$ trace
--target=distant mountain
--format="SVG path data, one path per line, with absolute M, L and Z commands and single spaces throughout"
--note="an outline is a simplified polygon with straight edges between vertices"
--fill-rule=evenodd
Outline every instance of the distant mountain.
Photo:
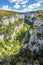
M 15 11 L 10 11 L 4 10 L 0 10 L 0 16 L 13 16 L 17 14 L 23 14 L 23 13 Z
M 26 12 L 23 14 L 30 13 L 43 13 L 43 10 L 38 10 L 34 11 Z

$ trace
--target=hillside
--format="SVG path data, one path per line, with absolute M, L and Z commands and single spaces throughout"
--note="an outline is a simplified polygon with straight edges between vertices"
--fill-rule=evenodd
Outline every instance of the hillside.
M 11 11 L 6 11 L 0 10 L 0 64 L 3 65 L 43 65 L 43 10 L 34 11 L 30 12 L 23 13 Z
M 23 15 L 21 13 L 20 16 L 17 12 L 7 11 L 0 11 L 0 60 L 2 56 L 3 58 L 3 55 L 7 55 L 9 52 L 9 50 L 10 52 L 12 48 L 13 50 L 12 46 L 13 48 L 13 44 L 11 43 L 15 43 L 12 41 L 14 41 L 14 37 L 23 27 L 23 19 L 21 17 L 21 19 L 18 17 Z M 15 42 L 16 42 L 16 41 L 15 40 Z
M 22 41 L 22 37 L 23 39 L 26 33 L 27 29 L 28 29 L 31 27 L 28 25 L 24 24 L 24 14 L 19 12 L 10 11 L 6 11 L 0 10 L 0 59 L 1 61 L 4 57 L 10 55 L 8 56 L 19 53 L 19 51 L 21 47 L 20 43 L 22 42 L 21 39 Z M 26 36 L 25 39 L 27 38 Z M 25 40 L 24 41 L 25 43 Z M 29 27 L 29 28 L 28 28 L 28 27 Z
M 14 11 L 10 11 L 4 10 L 0 10 L 0 15 L 3 16 L 12 16 L 16 14 L 16 13 L 20 14 L 24 14 L 23 13 Z

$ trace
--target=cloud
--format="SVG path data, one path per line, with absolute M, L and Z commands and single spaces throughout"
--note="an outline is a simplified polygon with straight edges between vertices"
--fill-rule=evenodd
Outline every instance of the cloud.
M 8 5 L 4 5 L 4 6 L 1 7 L 3 8 L 0 8 L 2 10 L 11 10 Z
M 43 0 L 34 0 L 41 3 L 43 2 Z
M 40 3 L 37 3 L 29 5 L 29 8 L 32 9 L 36 8 L 40 6 Z
M 34 10 L 34 8 L 37 8 L 42 5 L 38 2 L 33 4 L 27 5 L 29 6 L 20 11 L 23 12 L 28 12 Z
M 14 3 L 12 2 L 18 3 L 24 0 L 8 0 L 10 3 Z
M 19 6 L 16 2 L 16 5 L 12 6 L 16 9 L 20 8 L 20 4 Z
M 29 0 L 25 0 L 21 2 L 21 4 L 25 4 L 29 2 Z
M 11 3 L 15 2 L 15 5 L 12 6 L 12 9 L 8 7 L 10 6 L 6 5 L 2 6 L 2 8 L 0 8 L 0 9 L 5 10 L 10 10 L 22 12 L 27 12 L 38 9 L 39 6 L 40 8 L 42 1 L 43 3 L 43 0 L 35 0 L 35 3 L 29 5 L 29 3 L 27 6 L 27 3 L 31 0 L 7 0 Z
M 14 2 L 20 4 L 25 4 L 30 0 L 7 0 L 11 3 L 13 3 Z
M 22 7 L 26 7 L 26 5 L 22 5 Z

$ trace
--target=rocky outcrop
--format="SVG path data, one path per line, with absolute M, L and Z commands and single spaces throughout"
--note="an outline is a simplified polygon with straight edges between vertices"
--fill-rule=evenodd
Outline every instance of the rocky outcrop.
M 10 39 L 13 40 L 15 35 L 23 28 L 23 23 L 21 24 L 20 25 L 15 27 L 14 30 L 13 35 L 12 33 L 10 37 L 12 38 Z
M 33 29 L 34 28 L 40 27 L 43 23 L 43 20 L 40 20 L 40 18 L 38 18 L 34 21 L 33 25 Z
M 9 25 L 9 19 L 7 17 L 3 17 L 2 20 L 3 24 L 5 25 Z
M 9 25 L 9 23 L 15 24 L 13 23 L 16 21 L 18 21 L 18 17 L 10 16 L 12 17 L 7 18 L 9 17 L 3 17 L 2 20 L 4 25 Z
M 37 18 L 38 14 L 39 13 L 30 13 L 26 15 L 25 18 L 27 20 L 31 22 L 34 22 L 34 19 Z
M 39 50 L 39 48 L 41 48 L 43 44 L 43 26 L 40 26 L 37 30 L 37 31 L 31 34 L 29 44 L 28 48 L 32 51 L 36 50 L 37 53 Z
M 6 37 L 6 41 L 7 39 L 11 39 L 11 38 L 13 39 L 16 34 L 17 33 L 23 28 L 23 23 L 24 23 L 24 15 L 23 14 L 18 14 L 14 16 L 10 16 L 8 17 L 8 16 L 3 16 L 3 17 L 1 17 L 1 21 L 3 22 L 1 23 L 1 29 L 2 29 L 2 26 L 4 28 L 4 25 L 6 28 L 7 29 L 8 26 L 10 28 L 9 24 L 11 23 L 11 24 L 15 24 L 15 25 L 11 25 L 13 28 L 11 28 L 11 29 L 13 29 L 13 33 L 10 34 L 9 32 L 10 29 L 8 31 L 8 35 L 5 30 L 5 34 L 2 33 L 2 35 L 0 34 L 0 40 L 3 40 Z M 16 25 L 16 24 L 18 24 Z M 10 36 L 10 35 L 12 35 Z M 15 22 L 16 22 L 16 23 Z M 7 35 L 6 35 L 7 34 Z
M 23 19 L 24 21 L 24 14 L 16 14 L 16 15 L 19 19 Z
M 0 34 L 0 41 L 3 41 L 4 35 L 2 34 Z
M 15 24 L 14 23 L 14 22 L 20 20 L 18 19 L 24 20 L 24 15 L 22 14 L 16 14 L 15 16 L 11 16 L 9 17 L 5 16 L 1 18 L 2 21 L 4 25 L 9 25 L 9 23 Z

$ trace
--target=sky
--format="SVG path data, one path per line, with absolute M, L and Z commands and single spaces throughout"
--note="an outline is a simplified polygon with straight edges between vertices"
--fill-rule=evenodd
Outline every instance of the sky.
M 37 10 L 43 10 L 43 0 L 0 0 L 0 10 L 10 10 L 22 12 L 27 12 Z

